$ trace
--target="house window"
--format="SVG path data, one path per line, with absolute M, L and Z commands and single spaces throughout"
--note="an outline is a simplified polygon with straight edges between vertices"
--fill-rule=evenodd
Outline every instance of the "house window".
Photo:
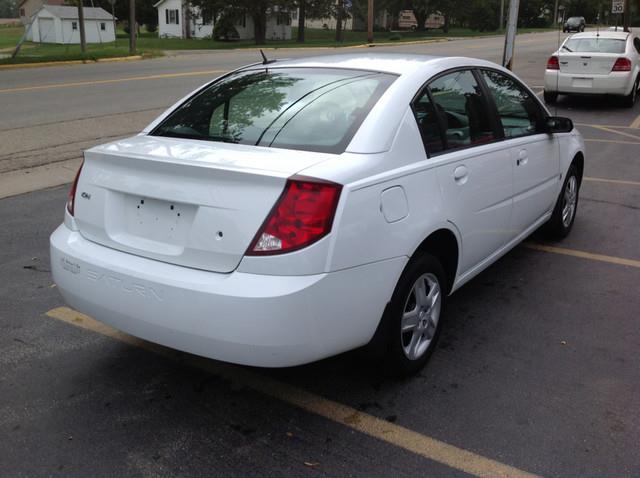
M 279 13 L 277 16 L 277 25 L 290 25 L 291 23 L 291 18 L 289 14 L 290 13 Z
M 107 30 L 106 29 L 106 24 L 103 22 L 101 22 L 100 25 L 100 29 L 103 31 Z
M 72 30 L 74 31 L 78 30 L 78 23 L 74 21 L 73 23 L 72 21 Z
M 244 14 L 240 16 L 236 23 L 236 26 L 240 26 L 241 27 L 246 28 L 246 15 Z
M 20 8 L 20 12 L 19 12 L 21 17 L 22 17 L 26 16 L 25 10 L 24 8 Z
M 168 9 L 166 10 L 165 11 L 165 16 L 166 24 L 179 24 L 179 10 L 177 9 Z

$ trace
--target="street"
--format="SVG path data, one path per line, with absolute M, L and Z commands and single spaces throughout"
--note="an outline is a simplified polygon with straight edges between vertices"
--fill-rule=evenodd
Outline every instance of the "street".
M 548 243 L 535 234 L 449 298 L 443 335 L 425 371 L 404 381 L 384 379 L 359 350 L 303 367 L 269 370 L 233 366 L 183 354 L 131 338 L 66 308 L 50 276 L 48 238 L 62 220 L 68 187 L 85 148 L 138 132 L 167 107 L 198 86 L 231 69 L 260 60 L 258 50 L 222 51 L 183 53 L 152 60 L 6 70 L 0 72 L 0 298 L 0 476 L 382 476 L 461 476 L 640 477 L 640 365 L 636 357 L 640 346 L 640 103 L 630 110 L 611 98 L 562 98 L 550 109 L 553 115 L 571 117 L 586 140 L 587 154 L 576 222 L 570 237 L 559 243 Z M 514 72 L 541 96 L 545 63 L 558 44 L 558 33 L 540 33 L 517 36 Z M 374 48 L 381 51 L 480 57 L 500 63 L 503 38 L 481 38 Z M 366 54 L 367 48 L 265 50 L 269 59 L 358 51 Z

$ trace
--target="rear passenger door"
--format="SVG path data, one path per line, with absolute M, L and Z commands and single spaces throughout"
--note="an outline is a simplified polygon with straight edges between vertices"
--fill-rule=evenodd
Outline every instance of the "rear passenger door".
M 493 70 L 480 70 L 481 75 L 494 102 L 504 134 L 505 144 L 509 149 L 514 171 L 514 197 L 511 227 L 515 234 L 520 234 L 531 226 L 555 205 L 560 170 L 558 140 L 552 135 L 545 132 L 546 113 L 535 98 L 525 88 L 512 78 L 501 72 Z
M 446 73 L 429 82 L 416 98 L 412 105 L 427 153 L 434 163 L 446 214 L 459 231 L 462 241 L 459 269 L 462 274 L 473 269 L 499 249 L 512 237 L 509 228 L 512 205 L 512 163 L 510 153 L 502 142 L 495 117 L 490 113 L 487 98 L 475 73 L 467 68 Z

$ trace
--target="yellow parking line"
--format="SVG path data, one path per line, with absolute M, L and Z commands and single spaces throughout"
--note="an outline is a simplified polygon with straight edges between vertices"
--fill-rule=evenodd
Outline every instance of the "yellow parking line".
M 583 177 L 583 181 L 600 182 L 615 184 L 628 185 L 636 186 L 640 186 L 640 182 L 636 181 L 624 180 L 619 180 L 603 178 L 589 177 Z
M 614 264 L 640 268 L 640 261 L 636 260 L 591 253 L 582 251 L 558 247 L 527 242 L 524 243 L 525 247 L 536 250 L 541 251 L 558 254 L 576 257 L 590 260 L 604 262 Z
M 627 137 L 635 139 L 640 141 L 640 136 L 621 131 L 618 131 L 614 129 L 609 128 L 605 126 L 595 125 L 593 125 L 593 128 L 601 130 L 607 132 L 613 133 Z
M 595 142 L 610 143 L 623 144 L 627 144 L 640 145 L 640 141 L 638 142 L 626 141 L 616 140 L 598 139 L 588 138 L 584 138 L 584 141 L 589 142 Z
M 533 478 L 538 476 L 424 435 L 365 413 L 343 404 L 329 400 L 301 389 L 253 372 L 245 368 L 185 354 L 157 345 L 137 339 L 98 322 L 91 318 L 67 307 L 60 307 L 46 312 L 47 316 L 81 328 L 86 329 L 182 362 L 210 373 L 216 374 L 266 395 L 380 440 L 416 454 L 425 458 L 478 477 Z
M 0 89 L 0 93 L 9 93 L 27 91 L 52 89 L 57 88 L 62 88 L 97 85 L 133 81 L 137 81 L 174 78 L 194 76 L 202 76 L 220 73 L 224 73 L 224 70 L 206 70 L 204 71 L 198 71 L 178 73 L 162 74 L 142 76 L 110 79 L 63 83 L 51 84 L 32 86 Z
M 634 120 L 629 127 L 635 129 L 640 129 L 640 115 Z
M 620 129 L 632 129 L 632 128 L 628 126 L 618 125 L 598 124 L 584 123 L 574 122 L 574 125 L 581 126 L 585 126 L 594 128 L 603 127 L 615 129 L 617 128 Z

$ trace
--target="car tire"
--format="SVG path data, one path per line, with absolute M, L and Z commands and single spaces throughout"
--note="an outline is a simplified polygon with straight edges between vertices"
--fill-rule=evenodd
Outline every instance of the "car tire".
M 543 98 L 545 103 L 548 104 L 552 104 L 556 102 L 557 101 L 558 93 L 556 92 L 552 92 L 544 91 L 543 94 Z
M 559 196 L 557 200 L 551 217 L 544 227 L 544 231 L 548 238 L 554 240 L 561 240 L 568 236 L 573 226 L 577 211 L 579 197 L 580 181 L 580 176 L 576 165 L 572 163 L 567 173 Z
M 629 94 L 624 97 L 624 102 L 625 106 L 629 108 L 633 108 L 637 100 L 638 95 L 638 91 L 640 87 L 640 76 L 638 76 L 638 77 L 634 83 L 632 90 Z
M 424 367 L 434 350 L 442 328 L 442 315 L 446 292 L 446 275 L 440 262 L 434 256 L 424 253 L 412 259 L 399 280 L 381 323 L 385 324 L 386 344 L 383 360 L 384 369 L 388 375 L 396 377 L 407 377 L 415 374 Z

